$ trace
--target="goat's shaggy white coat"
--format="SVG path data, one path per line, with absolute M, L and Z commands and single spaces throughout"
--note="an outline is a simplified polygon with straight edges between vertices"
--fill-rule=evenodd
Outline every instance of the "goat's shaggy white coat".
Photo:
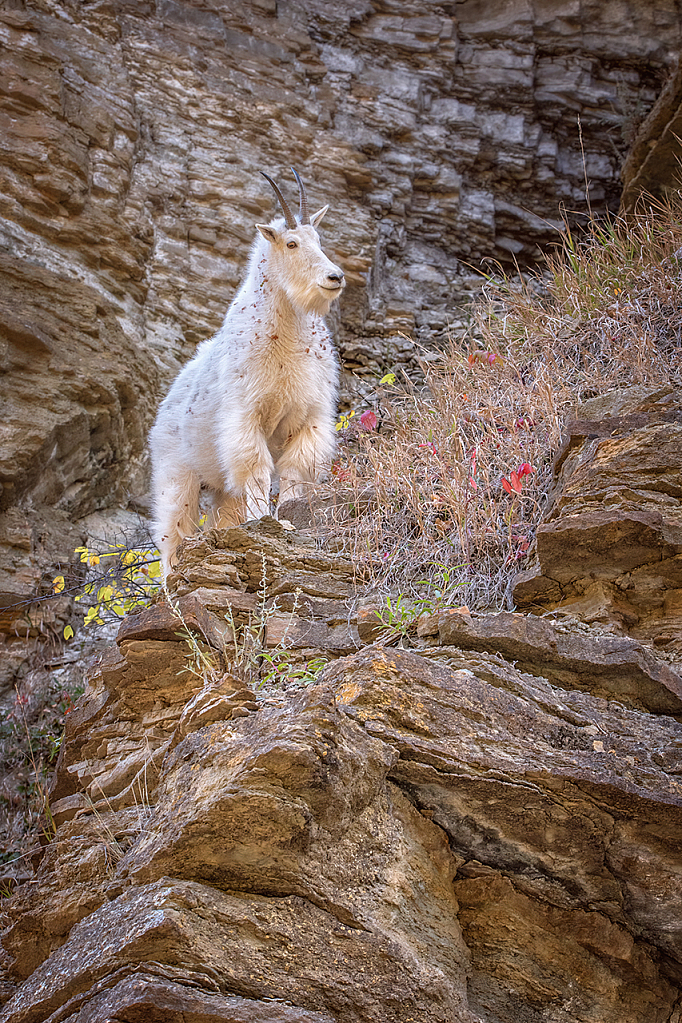
M 150 438 L 153 470 L 154 530 L 166 575 L 173 564 L 178 541 L 198 530 L 201 487 L 211 492 L 213 525 L 228 525 L 269 514 L 271 486 L 280 477 L 279 503 L 303 493 L 303 486 L 330 465 L 335 446 L 335 421 L 339 371 L 329 332 L 322 319 L 345 285 L 343 272 L 322 253 L 316 229 L 328 206 L 311 217 L 311 223 L 289 228 L 281 218 L 259 226 L 246 277 L 217 334 L 200 345 L 193 359 L 183 368 L 160 407 Z

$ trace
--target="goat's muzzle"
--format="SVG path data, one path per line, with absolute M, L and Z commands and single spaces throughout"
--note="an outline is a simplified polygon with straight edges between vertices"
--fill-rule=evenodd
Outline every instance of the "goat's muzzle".
M 346 283 L 344 274 L 339 268 L 335 268 L 334 271 L 327 274 L 325 282 L 320 284 L 321 288 L 331 293 L 337 293 L 344 289 Z

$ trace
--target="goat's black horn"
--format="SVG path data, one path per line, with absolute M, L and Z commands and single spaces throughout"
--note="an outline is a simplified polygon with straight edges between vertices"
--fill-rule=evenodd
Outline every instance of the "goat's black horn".
M 262 171 L 259 171 L 265 179 L 266 178 L 272 187 L 276 195 L 284 214 L 287 228 L 294 229 L 298 226 L 295 218 L 290 209 L 279 188 L 273 179 L 269 175 Z
M 295 177 L 299 187 L 300 209 L 300 221 L 301 225 L 308 225 L 311 223 L 306 192 L 301 177 L 292 165 L 291 169 Z

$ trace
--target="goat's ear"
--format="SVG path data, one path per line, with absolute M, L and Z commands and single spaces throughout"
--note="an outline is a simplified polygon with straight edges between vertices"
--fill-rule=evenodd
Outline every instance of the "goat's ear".
M 275 229 L 268 225 L 256 224 L 255 226 L 262 236 L 270 243 L 276 243 L 279 239 L 280 235 Z
M 329 205 L 325 205 L 324 207 L 311 216 L 311 222 L 312 226 L 316 228 L 323 218 L 329 209 Z

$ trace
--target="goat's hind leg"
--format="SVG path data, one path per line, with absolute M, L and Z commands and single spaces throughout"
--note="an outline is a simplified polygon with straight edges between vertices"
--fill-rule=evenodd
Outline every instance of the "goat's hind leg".
M 199 520 L 200 479 L 190 469 L 176 472 L 156 488 L 155 499 L 155 527 L 154 532 L 162 556 L 162 560 L 165 576 L 177 564 L 176 549 L 181 540 L 197 531 Z

